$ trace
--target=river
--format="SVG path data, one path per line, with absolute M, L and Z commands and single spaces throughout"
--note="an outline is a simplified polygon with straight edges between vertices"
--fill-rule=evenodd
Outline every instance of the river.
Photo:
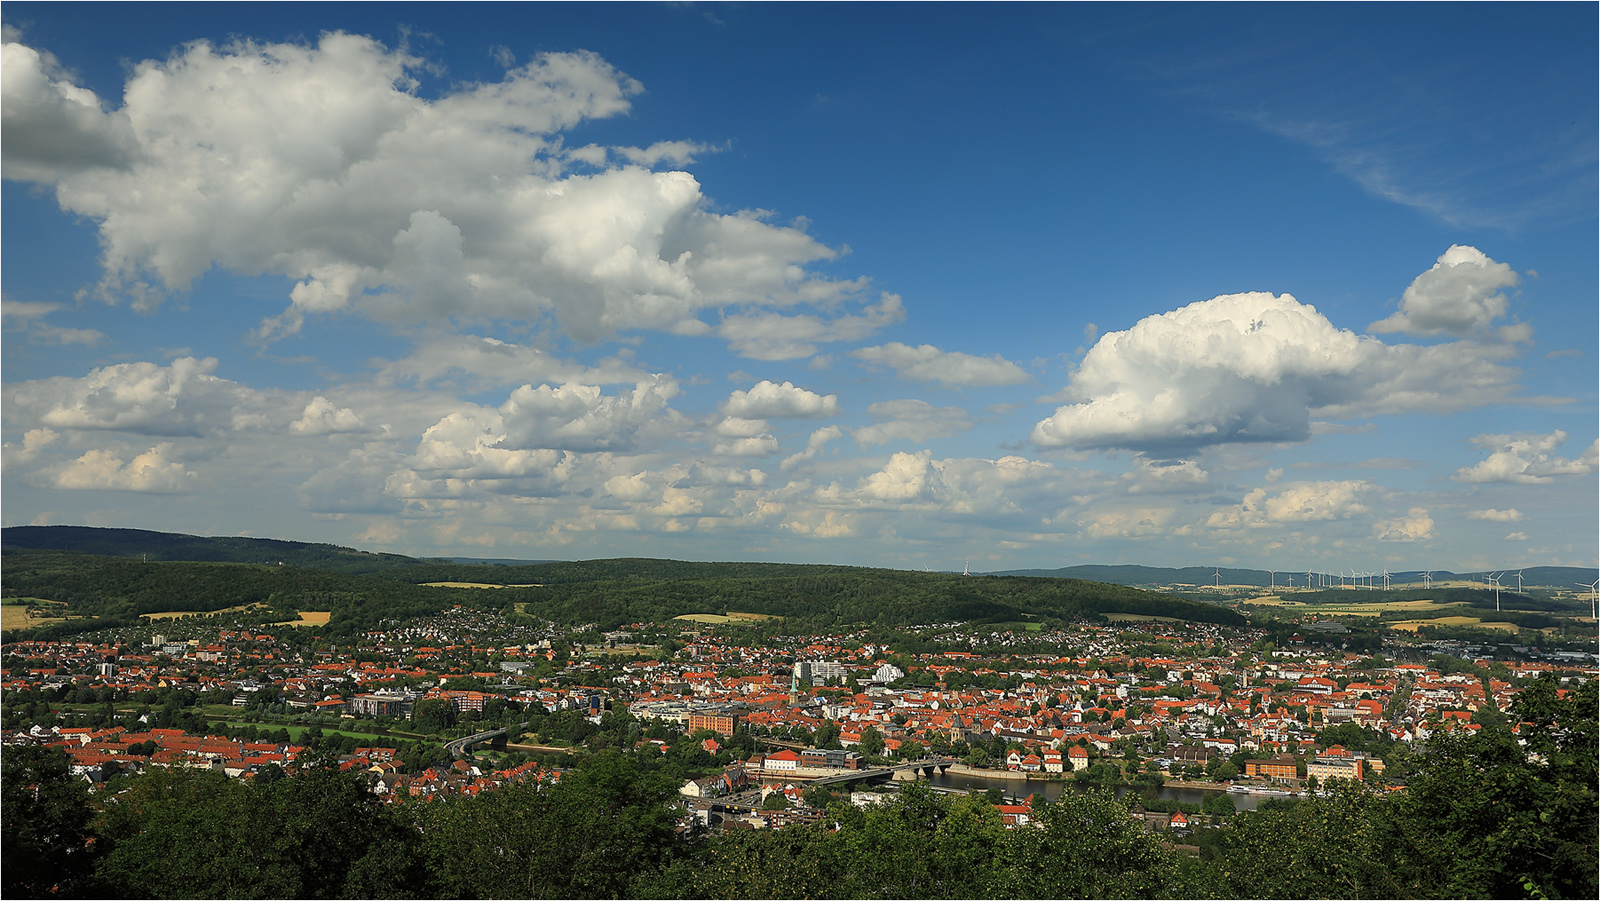
M 1083 792 L 1089 790 L 1073 780 L 1022 780 L 988 777 L 947 771 L 933 776 L 930 782 L 935 788 L 965 791 L 984 791 L 996 787 L 1008 798 L 1021 799 L 1030 794 L 1041 794 L 1052 801 L 1067 791 Z M 1209 796 L 1218 792 L 1184 788 L 1170 788 L 1163 786 L 1157 789 L 1157 796 L 1162 799 L 1174 799 L 1185 803 L 1200 804 Z M 1237 810 L 1255 810 L 1260 800 L 1267 796 L 1244 793 L 1230 793 Z M 1116 786 L 1113 791 L 1119 798 L 1129 791 L 1142 792 L 1144 787 Z

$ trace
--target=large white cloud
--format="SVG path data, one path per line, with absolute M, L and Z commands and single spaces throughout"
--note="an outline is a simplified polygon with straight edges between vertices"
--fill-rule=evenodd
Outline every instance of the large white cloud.
M 1207 526 L 1214 528 L 1260 527 L 1272 524 L 1299 523 L 1337 520 L 1368 512 L 1369 508 L 1362 500 L 1373 488 L 1372 484 L 1359 480 L 1291 483 L 1280 487 L 1278 493 L 1270 496 L 1267 489 L 1259 487 L 1248 492 L 1237 507 L 1216 512 L 1208 518 Z
M 516 389 L 499 409 L 468 405 L 442 418 L 424 431 L 408 466 L 424 480 L 537 479 L 543 491 L 567 480 L 584 452 L 631 450 L 643 436 L 652 441 L 679 431 L 684 424 L 681 416 L 666 405 L 677 392 L 676 382 L 659 376 L 618 395 L 604 395 L 597 385 L 525 386 Z M 414 493 L 413 482 L 402 473 L 389 479 L 402 493 Z
M 932 502 L 941 483 L 939 468 L 927 450 L 914 453 L 896 452 L 883 468 L 863 478 L 858 486 L 859 496 L 868 501 L 900 503 L 921 501 Z
M 167 442 L 155 446 L 125 462 L 112 451 L 104 449 L 90 450 L 54 473 L 53 487 L 75 490 L 113 490 L 152 493 L 173 493 L 191 490 L 197 479 L 196 474 L 186 469 L 180 461 L 169 459 L 174 444 Z
M 1428 540 L 1433 537 L 1434 521 L 1425 508 L 1411 508 L 1406 515 L 1392 519 L 1375 522 L 1372 529 L 1373 536 L 1381 541 L 1415 542 Z
M 1494 261 L 1475 247 L 1453 244 L 1429 270 L 1419 275 L 1405 291 L 1396 313 L 1369 326 L 1370 331 L 1378 333 L 1401 332 L 1422 335 L 1448 334 L 1458 337 L 1485 330 L 1506 312 L 1508 303 L 1503 291 L 1518 284 L 1518 276 L 1509 265 Z
M 10 389 L 8 417 L 22 412 L 41 425 L 59 429 L 105 429 L 157 436 L 196 436 L 209 431 L 234 429 L 241 419 L 259 412 L 263 400 L 248 388 L 212 375 L 219 362 L 214 358 L 179 357 L 166 366 L 150 362 L 123 363 L 97 368 L 82 378 L 58 377 L 23 383 Z
M 1453 478 L 1457 481 L 1473 483 L 1543 484 L 1558 476 L 1583 476 L 1595 472 L 1600 455 L 1600 441 L 1591 444 L 1578 459 L 1568 459 L 1553 455 L 1553 451 L 1567 440 L 1567 434 L 1560 429 L 1548 434 L 1482 434 L 1474 437 L 1471 443 L 1481 448 L 1493 449 L 1490 456 L 1471 467 L 1461 467 Z
M 290 431 L 296 434 L 309 435 L 321 435 L 345 432 L 359 432 L 367 429 L 363 418 L 352 409 L 338 407 L 325 397 L 318 395 L 308 402 L 301 417 L 290 425 Z
M 862 348 L 852 352 L 851 356 L 869 363 L 889 366 L 902 378 L 927 382 L 935 381 L 948 386 L 963 386 L 982 387 L 1016 385 L 1028 382 L 1031 378 L 1022 368 L 997 354 L 987 357 L 942 350 L 932 345 L 909 346 L 898 341 L 879 346 Z
M 51 55 L 20 44 L 7 42 L 0 54 L 0 143 L 4 177 L 48 182 L 62 174 L 98 167 L 127 166 L 134 154 L 135 137 L 127 115 L 106 113 L 94 93 L 72 84 Z
M 590 341 L 627 329 L 662 328 L 685 334 L 709 332 L 700 311 L 735 307 L 721 327 L 737 349 L 770 358 L 793 352 L 796 343 L 774 340 L 769 326 L 792 318 L 804 342 L 856 339 L 899 317 L 898 301 L 870 304 L 864 281 L 834 281 L 805 268 L 838 255 L 796 227 L 769 223 L 762 214 L 712 213 L 696 179 L 684 172 L 656 172 L 639 165 L 685 160 L 692 146 L 667 143 L 616 154 L 637 161 L 608 169 L 606 152 L 564 150 L 563 132 L 586 120 L 624 113 L 640 86 L 592 53 L 548 53 L 490 83 L 453 86 L 431 101 L 414 90 L 428 63 L 364 37 L 331 32 L 312 45 L 195 42 L 164 60 L 137 63 L 115 111 L 59 74 L 41 53 L 14 40 L 4 45 L 5 175 L 52 185 L 63 209 L 98 221 L 104 254 L 103 296 L 151 306 L 216 266 L 245 275 L 276 274 L 296 280 L 288 309 L 261 325 L 261 338 L 297 331 L 307 316 L 354 308 L 383 319 L 436 321 L 445 317 L 538 321 L 551 315 L 569 334 Z M 819 311 L 792 317 L 776 311 L 799 303 Z M 860 316 L 837 310 L 842 303 L 869 305 Z
M 818 418 L 837 414 L 839 409 L 837 396 L 832 394 L 824 396 L 796 386 L 791 382 L 775 383 L 769 380 L 762 380 L 748 390 L 734 390 L 722 406 L 722 412 L 729 416 L 753 419 L 778 418 Z
M 1107 333 L 1089 350 L 1060 399 L 1073 401 L 1036 425 L 1030 439 L 1039 447 L 1112 448 L 1182 452 L 1222 443 L 1299 441 L 1309 438 L 1313 416 L 1340 418 L 1421 411 L 1442 412 L 1481 404 L 1506 397 L 1514 386 L 1515 370 L 1495 362 L 1512 353 L 1503 346 L 1461 343 L 1441 346 L 1391 345 L 1335 327 L 1313 307 L 1286 296 L 1259 292 L 1221 296 L 1141 320 L 1128 330 Z
M 633 390 L 614 395 L 603 395 L 599 386 L 566 384 L 559 387 L 525 385 L 515 390 L 499 409 L 504 434 L 500 445 L 507 448 L 542 448 L 581 451 L 631 449 L 641 429 L 664 435 L 675 430 L 677 416 L 667 405 L 678 392 L 676 381 L 661 375 L 635 384 Z

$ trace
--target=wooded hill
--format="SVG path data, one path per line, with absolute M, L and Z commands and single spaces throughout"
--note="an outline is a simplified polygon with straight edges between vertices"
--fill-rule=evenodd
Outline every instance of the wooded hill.
M 104 556 L 130 557 L 151 561 L 184 561 L 250 563 L 291 566 L 350 573 L 365 573 L 420 564 L 418 559 L 396 554 L 371 553 L 337 545 L 245 537 L 209 537 L 135 529 L 103 528 L 75 526 L 19 526 L 0 529 L 0 546 L 6 553 L 15 550 L 52 550 Z
M 409 619 L 458 605 L 520 610 L 526 614 L 563 623 L 595 623 L 608 630 L 629 622 L 664 622 L 682 614 L 739 612 L 780 616 L 794 628 L 832 629 L 853 625 L 901 626 L 950 622 L 1009 623 L 1101 618 L 1105 613 L 1131 613 L 1243 626 L 1247 618 L 1230 609 L 1127 587 L 1078 580 L 972 576 L 819 565 L 744 563 L 700 563 L 647 559 L 600 560 L 515 566 L 445 563 L 407 558 L 367 573 L 341 571 L 353 561 L 331 546 L 306 545 L 309 560 L 328 562 L 328 567 L 231 562 L 151 560 L 9 547 L 1 583 L 7 597 L 31 597 L 66 603 L 71 615 L 96 618 L 43 627 L 47 634 L 70 634 L 105 625 L 132 625 L 140 614 L 185 611 L 204 613 L 255 603 L 268 605 L 261 618 L 290 618 L 296 610 L 332 611 L 326 633 L 350 635 L 377 626 L 383 619 Z M 511 587 L 477 590 L 426 586 L 425 582 L 487 583 Z M 197 542 L 203 554 L 216 554 L 205 541 L 246 542 L 259 539 L 200 539 L 174 535 Z M 166 543 L 167 553 L 179 553 L 184 541 Z M 369 555 L 386 564 L 394 555 Z

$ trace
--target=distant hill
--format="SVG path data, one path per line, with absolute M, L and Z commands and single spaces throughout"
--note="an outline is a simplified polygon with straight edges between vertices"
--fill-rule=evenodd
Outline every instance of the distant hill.
M 156 561 L 222 562 L 278 565 L 361 574 L 419 565 L 424 562 L 408 556 L 367 552 L 329 544 L 246 537 L 208 537 L 134 529 L 69 526 L 19 526 L 0 529 L 0 550 L 45 550 Z
M 461 604 L 507 609 L 513 605 L 531 615 L 568 623 L 595 622 L 607 628 L 630 622 L 664 622 L 685 613 L 738 611 L 783 617 L 789 625 L 822 628 L 868 625 L 887 627 L 950 622 L 1006 624 L 1127 613 L 1242 626 L 1248 619 L 1230 608 L 1114 584 L 1075 579 L 1003 578 L 823 565 L 760 563 L 711 563 L 639 558 L 541 563 L 451 562 L 363 552 L 331 545 L 253 538 L 213 538 L 138 530 L 61 527 L 9 527 L 2 532 L 6 558 L 0 580 L 8 597 L 43 598 L 67 604 L 72 615 L 86 618 L 44 627 L 51 635 L 135 624 L 139 614 L 158 612 L 209 612 L 255 603 L 268 605 L 259 615 L 269 623 L 299 609 L 332 611 L 326 634 L 352 635 L 386 620 L 405 619 Z M 482 582 L 510 586 L 487 593 L 427 587 L 428 582 Z
M 1081 579 L 1130 586 L 1178 585 L 1213 586 L 1219 583 L 1223 586 L 1276 587 L 1305 587 L 1306 572 L 1280 571 L 1274 573 L 1253 569 L 1205 567 L 1166 568 L 1135 565 L 1076 565 L 1057 569 L 1031 569 L 996 572 L 991 575 Z M 1523 588 L 1541 587 L 1567 589 L 1593 583 L 1600 575 L 1595 568 L 1556 566 L 1538 566 L 1521 569 Z M 1432 582 L 1461 581 L 1483 581 L 1487 575 L 1497 575 L 1502 586 L 1516 587 L 1516 569 L 1510 569 L 1502 576 L 1500 570 L 1459 573 L 1441 570 L 1430 571 Z M 1404 571 L 1390 573 L 1390 585 L 1423 585 L 1423 571 Z M 1335 587 L 1339 578 L 1336 573 L 1327 587 Z M 1325 583 L 1315 573 L 1312 577 L 1319 587 Z M 1380 575 L 1374 578 L 1379 585 L 1382 581 Z
M 514 566 L 540 565 L 559 562 L 554 560 L 540 559 L 494 558 L 452 557 L 432 558 L 436 560 L 444 560 L 454 564 L 471 565 Z

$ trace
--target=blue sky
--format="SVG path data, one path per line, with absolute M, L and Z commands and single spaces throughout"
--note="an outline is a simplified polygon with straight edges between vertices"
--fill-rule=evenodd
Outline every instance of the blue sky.
M 4 523 L 69 523 L 315 540 L 413 554 L 565 559 L 633 555 L 987 570 L 1103 562 L 1335 570 L 1469 569 L 1596 562 L 1596 12 L 1592 5 L 1351 6 L 1023 5 L 58 5 L 9 2 L 4 9 Z

